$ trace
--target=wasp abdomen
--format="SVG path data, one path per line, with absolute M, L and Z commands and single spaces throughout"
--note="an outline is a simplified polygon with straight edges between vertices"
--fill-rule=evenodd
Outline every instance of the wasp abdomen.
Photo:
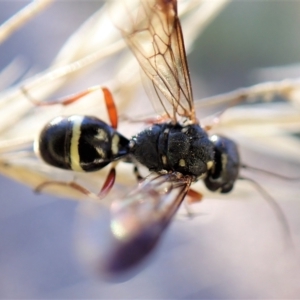
M 101 169 L 112 161 L 121 157 L 127 154 L 129 141 L 110 126 L 104 122 L 94 117 L 75 115 L 68 117 L 58 117 L 54 119 L 46 125 L 39 136 L 38 145 L 40 155 L 44 161 L 53 166 L 76 171 L 95 171 Z
M 184 175 L 193 175 L 197 177 L 205 173 L 212 164 L 213 156 L 214 156 L 212 143 L 209 140 L 205 131 L 197 124 L 185 126 L 178 124 L 165 123 L 163 124 L 156 124 L 133 137 L 131 142 L 130 153 L 133 154 L 138 161 L 150 169 L 157 172 L 163 170 L 180 172 Z

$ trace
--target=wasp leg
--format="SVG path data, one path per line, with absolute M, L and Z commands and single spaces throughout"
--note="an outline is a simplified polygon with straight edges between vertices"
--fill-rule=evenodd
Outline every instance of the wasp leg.
M 57 186 L 61 186 L 70 187 L 82 194 L 94 199 L 99 199 L 99 197 L 95 194 L 91 192 L 82 186 L 73 181 L 69 182 L 59 181 L 46 181 L 37 186 L 34 191 L 37 193 L 39 193 L 48 186 L 52 185 Z
M 189 189 L 187 193 L 188 198 L 187 199 L 187 203 L 190 204 L 196 203 L 201 201 L 203 199 L 203 195 L 202 194 L 198 192 L 193 189 Z
M 134 174 L 135 175 L 138 182 L 139 182 L 145 178 L 140 174 L 138 167 L 135 165 L 133 170 Z
M 104 95 L 105 102 L 109 117 L 112 128 L 117 129 L 118 125 L 118 115 L 116 106 L 112 95 L 108 88 L 102 88 Z
M 106 178 L 106 179 L 99 193 L 97 194 L 91 192 L 82 186 L 73 181 L 69 182 L 59 181 L 47 181 L 39 185 L 35 188 L 35 193 L 39 193 L 45 188 L 50 185 L 53 185 L 70 187 L 82 194 L 87 196 L 90 198 L 97 200 L 103 199 L 109 192 L 113 186 L 115 181 L 116 174 L 115 167 L 112 167 Z
M 109 192 L 113 186 L 115 181 L 116 173 L 114 166 L 110 171 L 99 193 L 98 194 L 98 198 L 103 199 Z
M 190 205 L 201 201 L 203 199 L 203 195 L 202 194 L 198 192 L 193 189 L 189 189 L 187 193 L 187 197 L 185 202 L 184 200 L 184 204 L 187 214 L 187 216 L 190 218 L 194 217 L 195 214 L 192 209 Z
M 212 123 L 204 126 L 204 130 L 207 131 L 211 130 L 214 126 L 218 125 L 220 121 L 220 119 L 222 115 L 225 111 L 226 110 L 222 111 L 216 114 L 213 118 L 211 122 Z
M 233 101 L 226 107 L 222 110 L 218 112 L 214 115 L 212 119 L 211 124 L 203 126 L 205 127 L 203 128 L 207 131 L 211 130 L 212 128 L 220 123 L 221 118 L 226 111 L 232 107 L 233 107 L 243 102 L 244 98 L 242 97 L 237 99 L 236 99 Z
M 89 88 L 87 90 L 76 93 L 57 100 L 51 101 L 46 103 L 40 102 L 34 99 L 28 92 L 25 88 L 26 87 L 21 87 L 21 89 L 24 94 L 34 105 L 39 106 L 44 106 L 57 105 L 59 104 L 65 106 L 69 105 L 79 100 L 89 94 L 99 90 L 102 90 L 104 97 L 105 102 L 111 125 L 112 128 L 116 129 L 118 125 L 118 118 L 117 109 L 112 95 L 108 88 L 97 85 Z

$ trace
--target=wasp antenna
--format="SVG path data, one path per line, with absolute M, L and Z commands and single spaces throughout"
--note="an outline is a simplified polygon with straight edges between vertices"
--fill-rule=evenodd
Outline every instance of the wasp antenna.
M 264 189 L 263 189 L 261 185 L 252 179 L 251 178 L 243 177 L 239 177 L 238 179 L 247 181 L 251 183 L 263 197 L 267 202 L 274 212 L 278 221 L 279 221 L 284 234 L 283 234 L 285 242 L 286 245 L 289 246 L 293 247 L 293 242 L 292 240 L 290 228 L 286 218 L 281 208 L 273 197 Z
M 276 177 L 284 180 L 299 181 L 300 179 L 300 177 L 291 177 L 283 175 L 266 170 L 251 166 L 245 165 L 246 164 L 241 164 L 240 168 L 246 169 L 251 171 L 255 171 L 270 175 L 274 177 Z

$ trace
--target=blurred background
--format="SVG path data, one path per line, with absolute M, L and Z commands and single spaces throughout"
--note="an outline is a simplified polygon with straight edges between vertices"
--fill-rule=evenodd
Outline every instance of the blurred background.
M 200 213 L 191 219 L 184 217 L 184 210 L 171 226 L 149 265 L 136 276 L 126 282 L 115 284 L 104 282 L 89 271 L 74 249 L 74 224 L 77 213 L 77 202 L 46 195 L 35 195 L 31 189 L 0 176 L 0 298 L 72 299 L 147 298 L 194 299 L 247 298 L 255 299 L 268 298 L 283 298 L 296 299 L 300 297 L 300 278 L 299 249 L 300 223 L 299 182 L 285 181 L 255 173 L 255 178 L 279 203 L 290 225 L 296 251 L 285 248 L 282 229 L 273 212 L 254 188 L 244 183 L 237 183 L 235 190 L 229 195 L 215 195 L 198 205 Z M 300 45 L 299 29 L 300 25 L 299 13 L 300 5 L 298 1 L 253 1 L 232 1 L 208 27 L 196 43 L 188 58 L 189 62 L 195 99 L 206 97 L 265 81 L 299 77 Z M 1 45 L 0 69 L 4 68 L 13 58 L 19 58 L 25 69 L 33 68 L 36 72 L 48 67 L 68 37 L 90 16 L 102 5 L 101 1 L 74 1 L 57 1 L 19 30 Z M 261 166 L 285 175 L 300 176 L 300 161 L 282 154 L 281 159 L 256 152 L 254 147 L 246 147 L 244 142 L 241 151 L 242 160 L 250 165 Z M 59 96 L 76 91 L 107 80 L 110 74 L 97 74 L 97 65 L 92 73 L 59 91 Z M 24 6 L 28 1 L 7 1 L 0 2 L 0 24 Z

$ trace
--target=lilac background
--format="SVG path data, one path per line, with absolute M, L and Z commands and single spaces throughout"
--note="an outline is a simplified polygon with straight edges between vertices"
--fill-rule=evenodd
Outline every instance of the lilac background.
M 254 201 L 244 200 L 242 193 L 241 201 L 230 201 L 230 194 L 226 201 L 220 196 L 216 200 L 202 202 L 200 216 L 188 221 L 179 218 L 172 225 L 150 265 L 139 275 L 126 283 L 110 284 L 102 281 L 88 272 L 75 255 L 73 239 L 77 203 L 45 195 L 35 195 L 30 189 L 0 176 L 0 299 L 7 299 L 47 299 L 126 298 L 130 299 L 143 298 L 196 299 L 237 298 L 300 298 L 299 256 L 282 251 L 282 238 L 273 215 L 253 191 Z M 298 12 L 300 8 L 299 2 L 292 2 L 242 1 L 231 4 L 209 28 L 190 56 L 196 97 L 209 95 L 255 83 L 257 79 L 250 74 L 255 68 L 299 62 L 300 53 Z M 99 5 L 100 1 L 58 1 L 1 45 L 0 68 L 4 67 L 12 58 L 21 55 L 29 66 L 33 65 L 41 69 L 47 67 L 65 40 Z M 289 197 L 282 205 L 287 217 L 291 223 L 297 245 L 300 229 L 299 204 L 288 200 L 300 194 L 296 191 L 288 193 Z M 26 3 L 25 1 L 0 1 L 0 22 L 4 21 Z M 295 185 L 278 181 L 266 182 L 266 188 L 274 192 L 294 189 Z M 284 169 L 296 173 L 300 165 L 290 164 L 288 159 L 283 164 Z M 251 152 L 243 150 L 243 158 L 256 161 L 260 158 Z M 270 159 L 269 164 L 273 166 L 277 162 Z M 92 78 L 90 85 L 95 83 Z

